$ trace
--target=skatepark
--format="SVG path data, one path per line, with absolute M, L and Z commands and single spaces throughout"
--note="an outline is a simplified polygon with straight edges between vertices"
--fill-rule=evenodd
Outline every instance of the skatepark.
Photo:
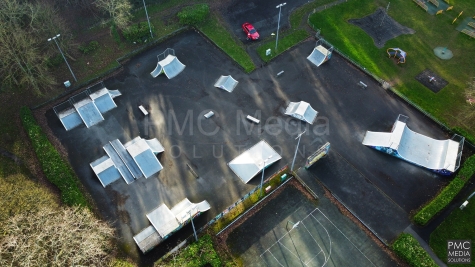
M 46 114 L 49 126 L 67 152 L 71 164 L 96 203 L 102 216 L 114 225 L 131 252 L 145 261 L 156 260 L 160 253 L 141 254 L 132 237 L 151 225 L 146 216 L 162 204 L 172 208 L 186 198 L 193 203 L 208 202 L 211 208 L 195 219 L 195 226 L 200 227 L 260 183 L 255 176 L 246 184 L 228 166 L 229 162 L 262 140 L 266 141 L 281 158 L 265 170 L 266 177 L 292 161 L 297 135 L 306 130 L 302 137 L 296 163 L 297 167 L 303 166 L 306 158 L 326 142 L 331 142 L 331 154 L 337 161 L 323 160 L 309 170 L 309 175 L 315 175 L 339 196 L 364 196 L 363 201 L 352 203 L 373 207 L 386 202 L 397 208 L 384 211 L 386 215 L 368 214 L 363 219 L 375 218 L 374 231 L 380 232 L 384 240 L 391 240 L 398 229 L 377 229 L 391 220 L 399 221 L 401 226 L 407 222 L 409 213 L 431 198 L 448 181 L 432 172 L 364 146 L 362 142 L 367 130 L 389 132 L 398 114 L 404 114 L 411 118 L 407 125 L 414 131 L 437 139 L 450 139 L 437 125 L 384 89 L 338 55 L 333 54 L 330 60 L 318 67 L 306 59 L 315 48 L 315 40 L 311 39 L 295 47 L 272 62 L 250 74 L 246 74 L 223 53 L 196 32 L 184 32 L 131 59 L 119 73 L 103 81 L 107 90 L 120 90 L 121 96 L 113 99 L 117 107 L 101 115 L 105 119 L 89 127 L 81 124 L 67 131 L 52 108 Z M 130 185 L 120 179 L 104 187 L 89 164 L 106 155 L 103 146 L 117 139 L 125 145 L 136 137 L 146 140 L 157 139 L 165 150 L 156 157 L 163 168 L 149 177 L 136 179 Z M 158 57 L 168 48 L 173 48 L 176 57 L 185 67 L 175 75 L 151 75 L 157 67 Z M 285 114 L 289 102 L 307 101 L 318 114 L 313 125 Z M 179 240 L 192 234 L 189 224 L 158 247 L 172 247 Z M 230 91 L 213 87 L 220 77 L 229 75 L 238 82 Z M 337 173 L 344 173 L 341 177 L 352 178 L 354 184 L 337 183 Z M 259 124 L 246 119 L 247 114 L 259 120 Z M 386 200 L 367 197 L 373 192 Z M 211 110 L 215 114 L 208 119 L 203 116 Z M 357 86 L 360 81 L 368 85 L 366 89 Z M 138 106 L 147 110 L 147 116 Z M 282 77 L 275 75 L 284 70 Z

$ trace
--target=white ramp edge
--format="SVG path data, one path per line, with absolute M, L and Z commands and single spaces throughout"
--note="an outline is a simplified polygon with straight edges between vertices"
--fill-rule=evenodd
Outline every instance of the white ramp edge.
M 216 82 L 214 85 L 214 87 L 216 87 L 220 89 L 222 89 L 228 92 L 232 92 L 234 90 L 238 83 L 238 81 L 233 78 L 232 77 L 231 75 L 227 75 L 227 76 L 222 75 Z
M 320 45 L 316 47 L 315 47 L 311 54 L 307 57 L 308 60 L 318 67 L 323 64 L 326 60 L 328 55 L 331 54 L 331 51 Z
M 400 158 L 414 164 L 442 174 L 450 174 L 456 171 L 459 165 L 458 160 L 463 148 L 463 139 L 459 142 L 450 139 L 442 140 L 437 140 L 432 138 L 415 132 L 409 129 L 405 122 L 397 120 L 394 125 L 391 133 L 377 132 L 373 132 L 367 131 L 363 141 L 363 145 L 369 146 L 375 149 Z

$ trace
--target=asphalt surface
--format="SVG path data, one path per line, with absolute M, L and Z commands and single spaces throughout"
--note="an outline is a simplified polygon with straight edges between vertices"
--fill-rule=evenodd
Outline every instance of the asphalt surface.
M 361 145 L 365 130 L 389 131 L 399 112 L 409 116 L 408 126 L 415 131 L 439 139 L 448 138 L 438 126 L 383 89 L 375 82 L 337 55 L 317 69 L 306 58 L 314 48 L 315 40 L 308 40 L 287 52 L 263 68 L 258 69 L 248 76 L 223 53 L 198 34 L 190 31 L 176 36 L 133 58 L 125 66 L 122 72 L 104 82 L 108 89 L 119 89 L 123 95 L 115 99 L 117 107 L 104 115 L 105 121 L 88 129 L 84 125 L 66 132 L 52 110 L 46 113 L 49 126 L 68 152 L 70 163 L 96 202 L 104 218 L 117 228 L 125 249 L 131 256 L 139 258 L 146 264 L 156 260 L 175 243 L 191 233 L 191 225 L 181 230 L 171 239 L 145 256 L 140 255 L 132 237 L 150 224 L 144 215 L 163 203 L 171 207 L 186 197 L 193 202 L 208 200 L 212 209 L 199 217 L 195 224 L 200 227 L 257 185 L 260 179 L 254 178 L 247 186 L 228 168 L 227 163 L 263 138 L 281 155 L 283 159 L 266 169 L 266 177 L 292 161 L 297 135 L 307 129 L 301 140 L 296 166 L 302 166 L 306 158 L 327 141 L 331 142 L 331 157 L 320 161 L 309 172 L 322 181 L 352 209 L 362 211 L 361 218 L 366 222 L 376 221 L 380 225 L 389 224 L 401 217 L 402 224 L 407 223 L 407 213 L 429 200 L 448 179 Z M 165 152 L 158 157 L 165 169 L 148 179 L 141 179 L 129 185 L 120 180 L 104 189 L 88 164 L 104 155 L 102 145 L 117 138 L 124 143 L 139 135 L 144 138 L 158 138 L 165 148 Z M 169 47 L 175 49 L 175 54 L 186 67 L 182 73 L 170 81 L 163 75 L 153 79 L 150 73 L 157 64 L 156 55 Z M 283 114 L 289 101 L 308 101 L 320 113 L 314 125 L 309 125 Z M 212 87 L 219 76 L 231 74 L 239 83 L 232 93 Z M 388 215 L 381 216 L 370 208 L 381 204 L 381 197 L 385 197 L 396 209 L 380 210 Z M 374 227 L 375 232 L 380 232 L 385 240 L 392 240 L 396 232 Z M 248 114 L 261 119 L 261 124 L 251 124 L 243 118 Z M 142 104 L 151 114 L 145 118 L 138 108 Z M 208 120 L 202 116 L 211 109 L 217 114 Z M 366 90 L 356 85 L 360 80 L 369 86 Z M 281 77 L 275 77 L 279 71 L 285 71 Z M 374 197 L 361 198 L 368 193 Z
M 246 40 L 246 35 L 243 31 L 241 25 L 246 22 L 251 23 L 259 33 L 262 39 L 271 36 L 271 33 L 276 34 L 278 23 L 279 9 L 275 7 L 282 3 L 287 3 L 281 8 L 280 29 L 283 30 L 289 27 L 289 17 L 291 12 L 295 9 L 309 2 L 308 0 L 296 0 L 292 1 L 272 0 L 250 1 L 243 1 L 235 0 L 230 2 L 223 12 L 224 18 L 227 21 L 231 31 L 244 43 L 257 42 L 255 41 Z
M 341 266 L 397 266 L 384 251 L 379 248 L 372 240 L 324 196 L 323 188 L 317 187 L 314 192 L 319 196 L 318 203 L 308 198 L 292 185 L 285 185 L 285 189 L 275 198 L 271 200 L 251 217 L 247 219 L 229 234 L 227 241 L 232 253 L 239 256 L 243 261 L 244 266 Z

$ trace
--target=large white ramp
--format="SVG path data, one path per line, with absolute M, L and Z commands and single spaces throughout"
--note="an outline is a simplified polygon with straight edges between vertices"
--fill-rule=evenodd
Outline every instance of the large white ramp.
M 405 121 L 400 120 L 401 115 L 395 123 L 390 133 L 378 132 L 373 132 L 367 131 L 362 143 L 367 146 L 405 160 L 416 165 L 424 167 L 440 174 L 449 175 L 456 171 L 460 165 L 460 160 L 464 141 L 463 137 L 456 135 L 451 139 L 445 140 L 437 140 L 410 130 L 407 126 Z

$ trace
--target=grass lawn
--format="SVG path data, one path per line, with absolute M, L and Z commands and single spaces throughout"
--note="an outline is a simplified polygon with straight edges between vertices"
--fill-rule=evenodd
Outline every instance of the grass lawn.
M 255 65 L 249 55 L 244 48 L 243 45 L 241 45 L 236 41 L 234 36 L 223 27 L 223 23 L 219 21 L 219 18 L 215 15 L 211 13 L 211 17 L 205 22 L 198 26 L 198 29 L 210 39 L 227 54 L 243 68 L 246 72 L 250 72 L 255 69 Z
M 475 211 L 475 198 L 472 198 L 469 204 L 463 210 L 455 209 L 435 231 L 431 234 L 429 243 L 432 249 L 441 260 L 447 263 L 447 240 L 463 240 L 465 239 L 472 240 L 472 252 L 473 250 L 473 243 L 475 239 L 475 229 L 474 225 Z M 475 266 L 474 259 L 472 255 L 472 264 L 470 265 L 465 264 L 455 265 L 449 265 L 452 266 Z
M 296 30 L 284 36 L 279 38 L 277 49 L 275 51 L 275 40 L 269 41 L 261 45 L 257 48 L 257 52 L 263 61 L 267 62 L 269 61 L 293 46 L 309 37 L 307 31 L 300 29 L 301 30 Z M 271 55 L 266 57 L 266 50 L 271 48 Z
M 457 1 L 453 10 L 438 16 L 431 16 L 411 1 L 391 1 L 389 15 L 403 25 L 413 29 L 417 32 L 412 35 L 403 35 L 389 41 L 380 50 L 375 46 L 372 38 L 361 29 L 347 22 L 350 18 L 360 18 L 372 13 L 379 7 L 386 7 L 389 1 L 385 0 L 363 0 L 346 2 L 321 12 L 313 14 L 310 18 L 310 24 L 316 29 L 321 29 L 321 35 L 337 48 L 378 76 L 390 82 L 394 88 L 406 96 L 412 101 L 452 128 L 458 127 L 475 136 L 475 119 L 460 119 L 469 106 L 465 102 L 463 91 L 471 76 L 475 76 L 475 70 L 472 65 L 475 57 L 475 40 L 455 30 L 457 23 L 451 24 L 452 20 L 463 9 L 465 14 L 460 17 L 459 22 L 466 16 L 475 15 L 475 6 L 469 4 L 471 0 Z M 449 83 L 443 90 L 436 94 L 429 90 L 414 79 L 426 67 L 437 73 Z M 391 47 L 398 47 L 406 51 L 408 55 L 406 63 L 398 65 L 387 57 L 386 49 Z M 433 53 L 433 49 L 439 46 L 447 47 L 453 51 L 454 57 L 450 60 L 444 61 L 436 57 Z

